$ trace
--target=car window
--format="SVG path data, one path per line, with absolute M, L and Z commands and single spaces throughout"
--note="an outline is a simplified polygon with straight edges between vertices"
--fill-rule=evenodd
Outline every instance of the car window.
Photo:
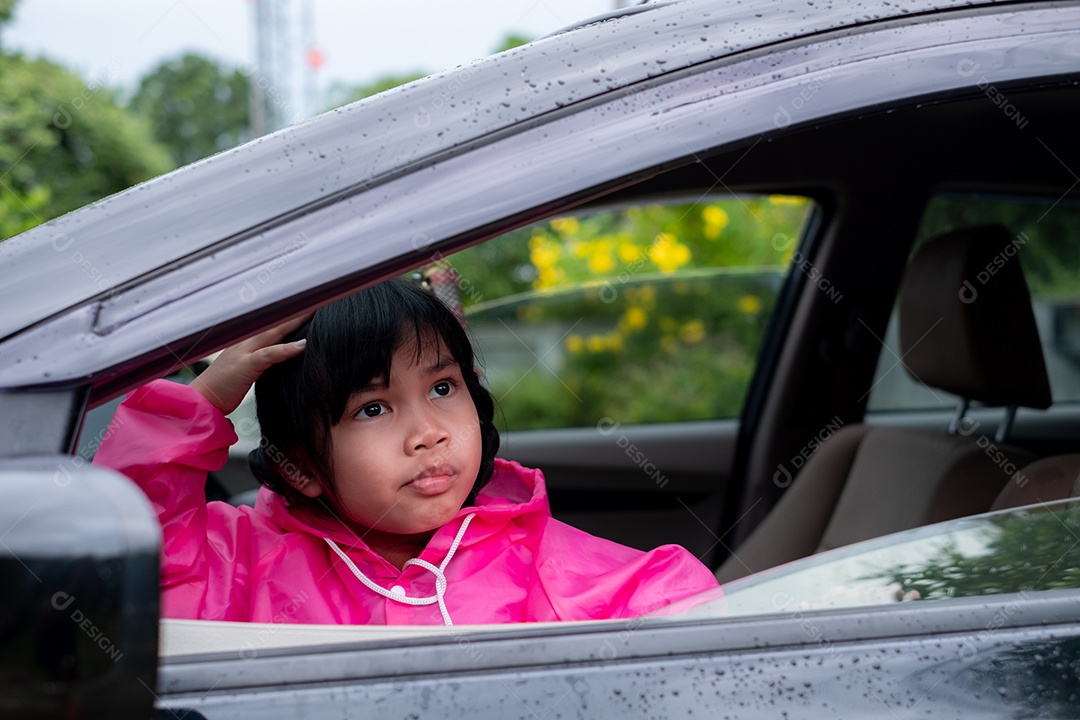
M 789 265 L 798 258 L 798 242 L 814 203 L 801 195 L 710 197 L 688 202 L 649 202 L 550 218 L 444 258 L 421 271 L 450 304 L 460 303 L 486 382 L 497 401 L 500 430 L 589 427 L 601 422 L 636 424 L 732 418 L 739 416 L 762 339 Z M 80 452 L 89 460 L 103 437 L 118 400 L 91 412 L 80 441 Z M 260 438 L 251 392 L 231 417 L 245 453 Z
M 675 616 L 746 615 L 863 606 L 1075 588 L 1080 587 L 1080 542 L 1080 501 L 1066 500 L 939 523 L 847 546 L 726 584 L 712 599 L 691 598 L 666 610 Z
M 1080 588 L 1080 542 L 1080 501 L 1072 499 L 953 520 L 913 529 L 835 549 L 725 584 L 665 607 L 651 617 L 678 620 L 690 618 L 802 613 L 833 608 L 869 607 L 914 602 Z M 162 655 L 183 655 L 206 652 L 237 652 L 245 658 L 273 648 L 444 635 L 448 630 L 438 626 L 342 626 L 164 620 L 162 624 Z M 470 633 L 503 632 L 511 628 L 564 628 L 568 623 L 511 624 L 462 626 Z M 568 624 L 586 626 L 610 624 L 625 628 L 625 622 L 608 620 Z
M 557 217 L 512 232 L 446 258 L 441 269 L 458 283 L 461 302 L 489 386 L 498 400 L 503 430 L 594 426 L 605 418 L 618 423 L 653 423 L 738 417 L 765 329 L 812 204 L 806 197 L 774 195 L 632 205 Z
M 1080 253 L 1080 202 L 1055 197 L 1033 198 L 951 194 L 934 197 L 927 207 L 916 241 L 916 246 L 928 239 L 959 228 L 992 223 L 1004 224 L 1013 238 L 1010 251 L 1019 259 L 1031 293 L 1035 318 L 1042 344 L 1054 402 L 1080 401 Z M 894 309 L 885 337 L 868 403 L 870 411 L 954 408 L 959 399 L 937 388 L 929 389 L 904 371 L 899 360 L 898 318 Z M 991 277 L 996 268 L 988 266 L 974 280 Z

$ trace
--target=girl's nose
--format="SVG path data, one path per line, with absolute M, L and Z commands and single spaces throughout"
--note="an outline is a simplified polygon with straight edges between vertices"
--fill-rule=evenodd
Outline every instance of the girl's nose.
M 448 441 L 449 434 L 444 425 L 428 414 L 423 414 L 417 421 L 412 433 L 406 438 L 406 452 L 413 453 L 432 449 Z

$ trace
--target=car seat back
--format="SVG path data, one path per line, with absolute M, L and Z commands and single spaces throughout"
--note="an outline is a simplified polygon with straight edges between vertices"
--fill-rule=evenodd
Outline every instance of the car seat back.
M 1080 496 L 1080 455 L 1071 454 L 1044 458 L 1022 468 L 1007 484 L 995 500 L 991 509 L 998 510 Z
M 948 432 L 849 424 L 822 443 L 771 512 L 716 573 L 721 583 L 820 551 L 933 522 L 988 511 L 1015 471 L 1032 461 L 1034 456 L 1005 442 L 1016 406 L 1043 408 L 1050 406 L 1050 388 L 1028 289 L 1009 232 L 1000 225 L 963 229 L 926 241 L 913 258 L 900 289 L 900 342 L 904 368 L 920 383 L 961 396 L 961 403 Z M 993 440 L 964 415 L 971 401 L 1008 408 Z

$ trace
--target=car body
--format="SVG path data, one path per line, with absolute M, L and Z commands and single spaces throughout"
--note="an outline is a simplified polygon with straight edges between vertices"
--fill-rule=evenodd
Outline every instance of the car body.
M 1078 196 L 1073 122 L 1078 106 L 1080 3 L 919 0 L 856 4 L 687 0 L 636 7 L 348 106 L 189 166 L 0 243 L 7 301 L 0 326 L 0 447 L 3 456 L 5 572 L 22 579 L 9 606 L 42 608 L 4 647 L 4 707 L 59 717 L 74 701 L 132 712 L 218 717 L 399 715 L 406 717 L 784 716 L 1068 716 L 1076 706 L 1080 649 L 1080 595 L 1067 572 L 1052 588 L 1007 585 L 971 595 L 895 603 L 909 593 L 823 610 L 793 576 L 833 560 L 822 556 L 728 586 L 731 605 L 767 582 L 793 583 L 751 613 L 711 601 L 681 615 L 606 623 L 442 629 L 434 635 L 350 628 L 285 642 L 297 629 L 276 624 L 212 649 L 168 646 L 193 627 L 165 622 L 166 654 L 156 668 L 153 585 L 152 513 L 114 476 L 85 464 L 108 430 L 78 434 L 87 410 L 280 320 L 379 281 L 496 241 L 527 243 L 539 224 L 608 210 L 723 197 L 728 207 L 804 203 L 793 229 L 758 240 L 786 257 L 784 268 L 758 267 L 772 291 L 735 412 L 649 423 L 594 407 L 589 426 L 512 430 L 504 437 L 504 455 L 544 469 L 558 518 L 640 548 L 678 541 L 715 568 L 762 519 L 788 486 L 775 480 L 777 468 L 810 454 L 834 425 L 855 422 L 943 428 L 953 413 L 951 401 L 910 413 L 881 399 L 883 344 L 905 263 L 935 198 L 1040 198 L 1032 224 L 1064 226 Z M 1013 439 L 1045 456 L 1075 449 L 1080 413 L 1065 401 L 1044 413 L 1019 413 Z M 1048 517 L 1074 538 L 1072 503 L 1037 512 L 1011 511 L 839 550 L 839 562 L 922 537 L 953 537 L 1001 518 Z M 82 553 L 92 558 L 110 592 L 82 595 L 25 580 L 39 560 L 67 567 Z M 66 521 L 95 494 L 64 489 L 101 487 L 126 532 L 122 539 Z M 68 638 L 75 674 L 48 658 L 30 675 L 13 672 L 46 634 L 38 626 Z M 1051 313 L 1062 374 L 1067 376 L 1069 298 L 1055 297 Z M 643 279 L 631 259 L 592 288 L 628 291 Z M 229 495 L 243 490 L 242 452 L 222 471 Z M 674 320 L 679 347 L 694 347 L 700 331 Z M 732 301 L 757 316 L 763 289 Z M 1069 543 L 1045 567 L 1071 563 Z M 103 641 L 122 655 L 102 665 Z

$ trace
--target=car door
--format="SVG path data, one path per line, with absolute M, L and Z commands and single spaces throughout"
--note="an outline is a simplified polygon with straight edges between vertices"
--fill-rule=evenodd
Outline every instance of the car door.
M 267 717 L 286 709 L 314 717 L 357 716 L 527 718 L 568 716 L 605 717 L 617 712 L 631 716 L 773 718 L 778 716 L 891 718 L 912 715 L 965 718 L 1069 717 L 1076 702 L 1076 680 L 1080 662 L 1080 616 L 1077 612 L 1076 541 L 1070 538 L 1033 552 L 1024 539 L 1063 525 L 1080 531 L 1080 507 L 1074 502 L 947 522 L 849 546 L 731 584 L 729 597 L 716 592 L 679 615 L 600 623 L 446 629 L 433 638 L 395 637 L 286 649 L 244 645 L 238 652 L 170 657 L 161 669 L 169 690 L 160 700 L 159 718 L 198 712 L 204 717 Z M 251 637 L 273 637 L 280 632 L 271 624 Z
M 956 71 L 960 62 L 978 63 L 990 83 L 1053 82 L 1078 70 L 1074 56 L 1061 50 L 1080 24 L 1075 4 L 993 9 L 867 25 L 722 59 L 555 113 L 353 188 L 351 193 L 253 227 L 223 245 L 185 258 L 95 301 L 49 317 L 0 345 L 3 376 L 8 388 L 56 391 L 56 416 L 70 417 L 73 400 L 56 389 L 75 385 L 106 397 L 292 313 L 539 221 L 567 217 L 570 210 L 601 198 L 623 200 L 657 191 L 723 186 L 725 171 L 770 142 L 823 122 L 854 124 L 870 110 L 913 109 L 926 97 L 942 102 L 979 96 L 971 78 Z M 810 637 L 790 616 L 772 616 L 763 620 L 687 619 L 668 626 L 538 629 L 513 627 L 480 648 L 481 660 L 459 648 L 474 640 L 454 633 L 438 641 L 393 641 L 360 647 L 266 652 L 259 661 L 239 656 L 193 656 L 163 667 L 160 704 L 167 709 L 258 715 L 302 706 L 324 714 L 405 708 L 412 713 L 457 712 L 479 705 L 486 716 L 543 715 L 563 705 L 583 714 L 629 691 L 634 678 L 647 678 L 646 696 L 631 703 L 681 710 L 693 707 L 720 713 L 748 697 L 730 692 L 735 683 L 761 695 L 773 680 L 790 696 L 785 667 L 801 667 L 799 682 L 842 680 L 844 667 L 867 667 L 883 645 L 913 648 L 916 658 L 954 658 L 932 635 L 940 617 L 891 609 L 889 614 L 837 613 L 814 622 L 821 636 Z M 831 230 L 843 211 L 824 202 L 822 216 L 809 223 L 792 251 L 800 255 L 779 291 L 736 431 L 734 474 L 742 452 L 746 468 L 771 481 L 777 453 L 760 449 L 802 429 L 780 416 L 800 390 L 819 382 L 784 366 L 788 354 L 820 345 L 820 327 L 805 319 L 850 293 L 833 271 L 849 259 L 830 254 Z M 567 431 L 585 438 L 578 456 L 562 463 L 585 477 L 590 445 L 621 463 L 627 481 L 668 492 L 675 480 L 660 488 L 620 443 L 648 448 L 660 432 L 614 424 Z M 1046 620 L 1075 635 L 1075 602 L 1052 596 L 1041 610 L 1018 619 L 1009 639 L 1047 641 Z M 1001 599 L 945 608 L 957 616 L 947 632 L 977 631 L 1007 604 Z M 737 190 L 798 196 L 789 176 L 777 182 L 768 165 L 755 164 Z M 799 659 L 821 637 L 832 638 L 843 667 L 815 670 Z M 524 430 L 538 435 L 512 443 L 558 468 L 565 441 L 544 446 L 546 430 Z M 902 683 L 926 666 L 906 658 L 885 663 Z M 862 685 L 845 695 L 852 705 L 869 704 Z M 768 681 L 747 686 L 744 679 L 768 668 Z M 758 697 L 757 714 L 773 713 L 776 707 Z M 677 523 L 710 522 L 682 513 Z

